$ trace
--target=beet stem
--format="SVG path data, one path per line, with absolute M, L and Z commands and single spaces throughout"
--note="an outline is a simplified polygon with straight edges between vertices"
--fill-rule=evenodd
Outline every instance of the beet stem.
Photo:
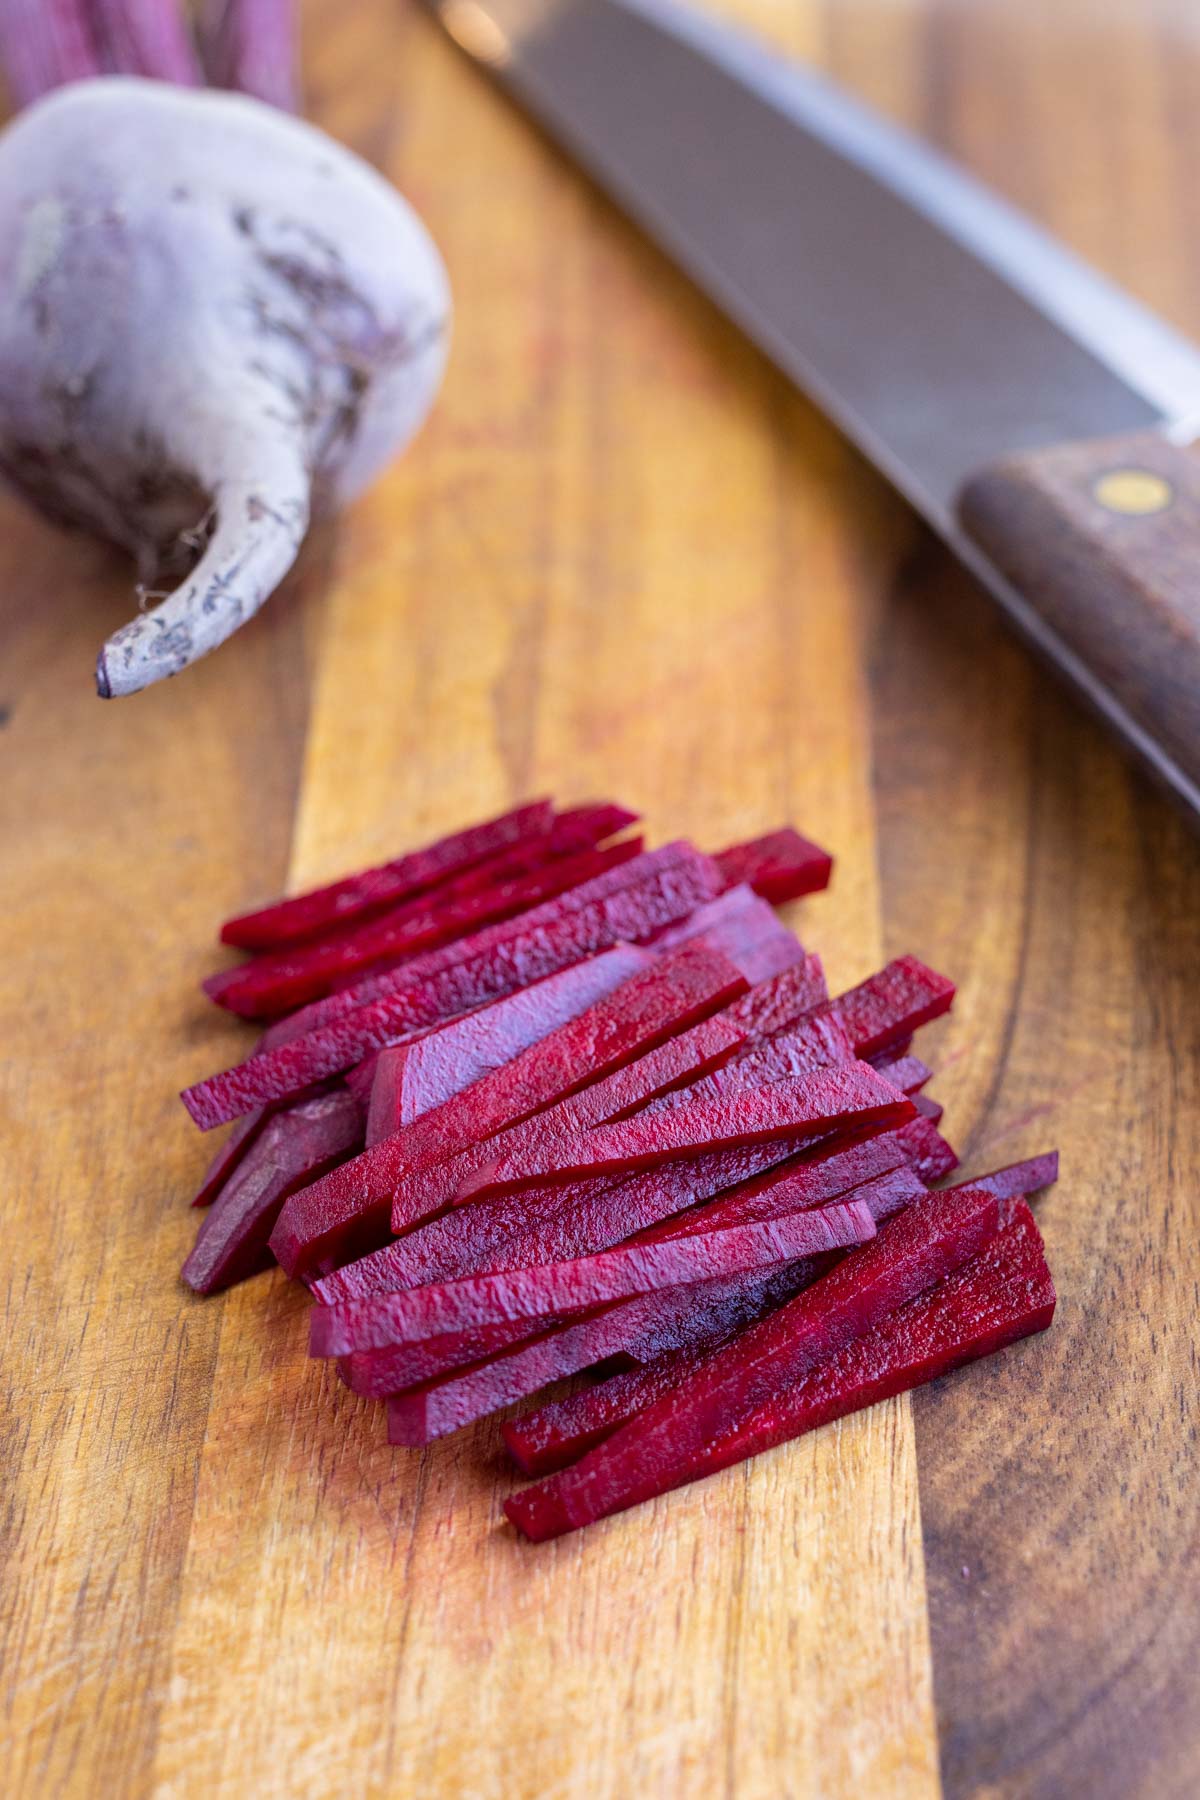
M 0 56 L 12 100 L 21 107 L 64 83 L 101 74 L 104 68 L 85 10 L 84 0 L 0 0 Z
M 187 86 L 203 85 L 202 72 L 178 0 L 90 0 L 97 36 L 107 52 L 107 62 L 115 72 L 152 78 Z
M 298 30 L 295 0 L 209 0 L 203 16 L 206 70 L 212 85 L 240 90 L 290 112 L 298 110 L 297 53 Z

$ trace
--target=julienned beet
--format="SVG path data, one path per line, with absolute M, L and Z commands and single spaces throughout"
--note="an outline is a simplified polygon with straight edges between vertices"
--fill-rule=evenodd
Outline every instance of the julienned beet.
M 574 1375 L 589 1379 L 502 1426 L 516 1466 L 544 1479 L 505 1504 L 526 1537 L 544 1540 L 642 1502 L 1047 1328 L 1056 1302 L 1041 1236 L 1025 1198 L 1057 1180 L 1055 1151 L 949 1188 L 934 1187 L 957 1167 L 912 1034 L 951 1007 L 953 983 L 907 955 L 841 995 L 829 997 L 822 968 L 772 908 L 828 885 L 831 858 L 788 827 L 710 856 L 682 841 L 651 852 L 624 835 L 637 815 L 609 801 L 562 811 L 541 800 L 331 885 L 226 922 L 221 938 L 254 954 L 204 984 L 217 1003 L 273 1021 L 247 1060 L 190 1088 L 182 1098 L 200 1126 L 236 1121 L 195 1196 L 206 1211 L 183 1279 L 209 1294 L 276 1260 L 312 1288 L 311 1353 L 333 1357 L 353 1391 L 386 1402 L 390 1440 L 420 1446 Z

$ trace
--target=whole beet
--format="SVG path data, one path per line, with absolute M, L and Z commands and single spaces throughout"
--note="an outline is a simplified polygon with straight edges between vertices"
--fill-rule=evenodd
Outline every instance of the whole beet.
M 136 78 L 103 77 L 62 87 L 23 112 L 0 137 L 0 473 L 54 519 L 96 532 L 133 553 L 148 607 L 107 641 L 96 667 L 100 695 L 127 694 L 177 672 L 221 643 L 261 606 L 292 565 L 314 507 L 333 508 L 352 498 L 419 428 L 435 394 L 444 364 L 450 308 L 445 270 L 429 235 L 408 204 L 364 162 L 313 127 L 244 96 L 174 87 Z

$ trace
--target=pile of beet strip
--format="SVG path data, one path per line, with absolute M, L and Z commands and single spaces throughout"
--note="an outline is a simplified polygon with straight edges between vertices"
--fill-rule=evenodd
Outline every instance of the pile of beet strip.
M 941 1189 L 958 1162 L 923 1091 L 932 1071 L 911 1048 L 915 1031 L 950 1008 L 954 985 L 909 955 L 832 998 L 821 966 L 772 908 L 828 885 L 831 858 L 788 827 L 708 856 L 684 841 L 650 851 L 627 833 L 637 815 L 611 802 L 559 810 L 540 800 L 372 869 L 225 923 L 221 939 L 253 954 L 204 984 L 215 1002 L 267 1026 L 247 1060 L 186 1090 L 182 1100 L 202 1129 L 233 1123 L 195 1198 L 206 1210 L 182 1278 L 201 1294 L 222 1289 L 274 1260 L 313 1290 L 310 1353 L 334 1359 L 353 1392 L 386 1401 L 390 1441 L 419 1447 L 571 1376 L 589 1376 L 501 1427 L 517 1467 L 542 1479 L 505 1503 L 509 1517 L 529 1539 L 547 1539 L 670 1490 L 1047 1328 L 1056 1296 L 1028 1197 L 1057 1179 L 1056 1152 Z

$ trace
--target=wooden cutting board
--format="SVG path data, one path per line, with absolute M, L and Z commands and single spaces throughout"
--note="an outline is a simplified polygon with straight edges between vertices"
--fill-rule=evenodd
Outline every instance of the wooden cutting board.
M 126 572 L 6 503 L 0 545 L 0 798 L 5 894 L 0 1066 L 7 1274 L 5 1792 L 13 1795 L 703 1797 L 1187 1796 L 1199 1787 L 1196 1366 L 1200 851 L 1179 825 L 1003 632 L 985 603 L 871 471 L 418 17 L 387 0 L 309 6 L 310 110 L 392 173 L 427 215 L 448 257 L 459 309 L 453 363 L 442 405 L 415 450 L 340 527 L 316 534 L 289 588 L 228 648 L 169 687 L 103 706 L 90 693 L 93 652 L 129 606 Z M 834 889 L 796 912 L 839 986 L 910 948 L 960 979 L 955 1016 L 929 1035 L 949 1131 L 974 1171 L 1059 1143 L 1064 1180 L 1039 1206 L 1062 1301 L 1049 1337 L 550 1548 L 524 1546 L 497 1521 L 510 1482 L 493 1424 L 420 1455 L 386 1448 L 378 1416 L 305 1358 L 304 1296 L 276 1276 L 202 1303 L 176 1285 L 205 1146 L 186 1123 L 175 1090 L 242 1051 L 246 1037 L 198 1001 L 218 918 L 550 788 L 567 800 L 611 793 L 642 806 L 656 839 L 687 832 L 708 846 L 792 819 L 840 853 Z M 1193 169 L 1200 150 L 1200 54 L 1145 4 L 744 2 L 744 17 L 954 151 L 1187 327 L 1200 326 Z

